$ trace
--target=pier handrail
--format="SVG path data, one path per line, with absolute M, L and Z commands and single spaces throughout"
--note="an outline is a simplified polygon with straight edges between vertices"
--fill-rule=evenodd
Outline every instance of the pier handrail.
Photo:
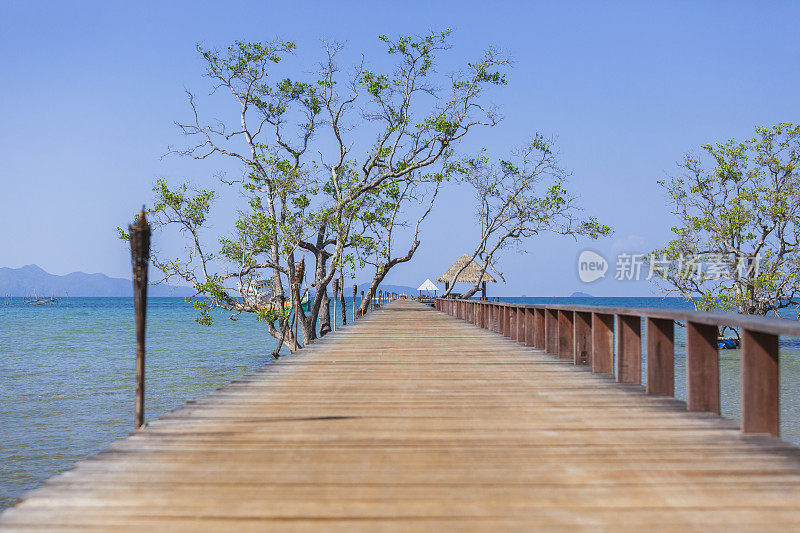
M 800 336 L 800 322 L 785 319 L 725 313 L 667 309 L 553 304 L 526 304 L 494 301 L 436 298 L 436 309 L 524 344 L 572 361 L 576 365 L 589 365 L 594 373 L 611 374 L 621 383 L 641 384 L 642 344 L 641 320 L 645 320 L 646 393 L 653 395 L 674 396 L 674 322 L 686 323 L 686 341 L 687 411 L 720 413 L 720 392 L 718 339 L 719 325 L 741 329 L 741 431 L 746 434 L 769 434 L 778 437 L 780 420 L 779 397 L 779 335 Z

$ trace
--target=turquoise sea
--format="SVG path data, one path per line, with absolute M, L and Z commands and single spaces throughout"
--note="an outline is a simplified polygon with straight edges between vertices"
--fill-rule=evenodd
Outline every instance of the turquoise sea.
M 113 441 L 126 436 L 133 430 L 133 413 L 135 353 L 132 298 L 73 298 L 48 306 L 28 306 L 16 297 L 11 305 L 0 304 L 0 498 L 0 509 L 13 505 L 22 494 L 40 485 L 44 480 L 108 446 Z M 195 321 L 195 311 L 181 298 L 151 298 L 148 305 L 146 415 L 148 421 L 268 363 L 274 344 L 263 325 L 246 315 L 233 322 L 226 313 L 217 313 L 212 327 L 199 326 Z M 800 339 L 784 338 L 781 342 L 781 373 L 782 437 L 800 445 Z M 689 308 L 691 303 L 676 299 L 646 298 L 502 298 L 506 301 L 530 303 L 563 303 L 619 306 Z M 721 351 L 721 367 L 723 415 L 739 418 L 739 355 L 737 350 Z M 685 367 L 683 331 L 676 327 L 676 396 L 685 399 Z M 348 320 L 352 317 L 351 301 L 347 301 Z M 337 310 L 337 322 L 341 323 L 341 312 Z

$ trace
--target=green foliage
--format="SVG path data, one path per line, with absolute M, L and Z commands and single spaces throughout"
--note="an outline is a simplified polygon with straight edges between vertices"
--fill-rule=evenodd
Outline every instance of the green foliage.
M 662 267 L 654 271 L 656 278 L 669 290 L 694 299 L 699 310 L 734 310 L 748 314 L 767 314 L 789 305 L 797 297 L 800 262 L 797 245 L 800 238 L 800 184 L 798 170 L 800 162 L 800 127 L 787 122 L 768 127 L 755 127 L 755 137 L 742 141 L 730 140 L 723 143 L 702 145 L 700 155 L 686 155 L 681 165 L 683 174 L 657 181 L 665 189 L 680 223 L 671 229 L 675 237 L 650 255 L 652 259 L 658 259 Z
M 164 180 L 155 181 L 156 202 L 151 210 L 157 227 L 176 226 L 187 241 L 187 253 L 176 259 L 153 259 L 153 264 L 168 277 L 176 276 L 195 287 L 199 324 L 211 324 L 213 309 L 254 313 L 276 339 L 291 345 L 290 311 L 282 309 L 288 293 L 296 298 L 295 268 L 301 257 L 320 261 L 308 270 L 324 285 L 341 268 L 391 249 L 391 228 L 402 223 L 402 205 L 430 194 L 435 199 L 439 184 L 460 173 L 466 164 L 455 157 L 455 144 L 474 127 L 494 124 L 497 116 L 479 101 L 483 88 L 504 85 L 506 61 L 492 48 L 449 78 L 436 75 L 439 56 L 449 49 L 450 30 L 414 36 L 379 36 L 391 65 L 385 70 L 358 64 L 355 75 L 348 77 L 337 66 L 338 43 L 325 43 L 323 61 L 313 73 L 302 67 L 291 77 L 274 67 L 294 54 L 297 45 L 291 41 L 250 42 L 236 41 L 221 51 L 197 45 L 214 98 L 227 96 L 236 109 L 228 125 L 219 119 L 205 125 L 193 95 L 189 95 L 193 121 L 179 127 L 196 144 L 173 152 L 199 160 L 220 156 L 228 157 L 242 166 L 242 176 L 227 183 L 246 199 L 226 232 L 211 250 L 203 239 L 216 195 L 212 190 L 191 190 L 187 184 L 171 186 Z M 273 294 L 268 305 L 251 295 L 249 281 L 268 282 Z M 371 143 L 362 147 L 354 130 L 368 131 Z M 319 305 L 313 305 L 309 320 L 313 332 Z M 317 285 L 320 295 L 325 286 Z

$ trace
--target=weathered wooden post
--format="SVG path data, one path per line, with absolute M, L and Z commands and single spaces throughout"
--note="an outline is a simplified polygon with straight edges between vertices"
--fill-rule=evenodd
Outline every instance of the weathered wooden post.
M 742 432 L 747 433 L 764 433 L 779 437 L 780 408 L 779 373 L 779 340 L 777 335 L 744 329 L 742 339 L 741 366 L 742 392 Z
M 557 337 L 558 335 L 557 345 L 558 357 L 562 359 L 574 359 L 574 312 L 570 311 L 566 311 L 558 310 Z
M 574 314 L 573 338 L 574 358 L 573 360 L 575 365 L 591 365 L 592 345 L 592 314 L 588 312 L 576 312 Z
M 347 324 L 346 301 L 344 293 L 345 289 L 343 274 L 340 278 L 340 294 L 339 292 L 341 309 L 342 321 L 342 326 L 346 326 Z
M 541 308 L 535 309 L 534 324 L 534 348 L 538 349 L 545 350 L 546 346 L 545 315 L 545 310 Z
M 646 346 L 647 368 L 646 390 L 648 394 L 674 396 L 674 321 L 670 319 L 661 319 L 648 317 L 646 321 Z
M 352 292 L 353 298 L 353 322 L 357 321 L 356 320 L 357 304 L 356 306 L 357 296 L 357 284 L 356 286 L 354 283 Z
M 361 301 L 363 304 L 365 294 L 363 290 L 361 292 Z M 364 310 L 364 312 L 365 314 L 368 310 L 366 307 Z
M 640 316 L 635 316 L 616 314 L 616 381 L 624 383 L 641 384 L 641 320 Z
M 333 300 L 333 311 L 332 330 L 335 331 L 336 329 L 336 314 L 337 302 L 339 286 L 339 281 L 336 277 L 332 280 Z
M 718 326 L 686 321 L 686 362 L 687 384 L 687 409 L 691 411 L 708 412 L 720 414 L 719 358 L 718 351 Z
M 302 299 L 300 291 L 302 282 L 305 278 L 305 261 L 302 257 L 300 263 L 296 265 L 295 274 L 295 294 L 297 298 L 294 322 L 294 333 L 295 339 L 294 344 L 296 349 L 299 349 L 298 333 L 300 310 L 302 306 Z
M 145 212 L 143 207 L 137 221 L 134 225 L 129 225 L 134 296 L 137 345 L 136 374 L 135 423 L 136 429 L 141 428 L 144 424 L 145 365 L 145 340 L 146 318 L 146 306 L 148 282 L 148 266 L 150 254 L 150 243 L 151 229 L 145 217 Z
M 558 311 L 554 309 L 545 309 L 545 351 L 550 354 L 558 355 Z
M 592 371 L 596 373 L 604 373 L 609 374 L 613 372 L 614 364 L 614 349 L 613 345 L 614 333 L 614 315 L 602 313 L 593 312 L 591 325 L 592 335 L 592 354 L 591 358 L 592 362 Z

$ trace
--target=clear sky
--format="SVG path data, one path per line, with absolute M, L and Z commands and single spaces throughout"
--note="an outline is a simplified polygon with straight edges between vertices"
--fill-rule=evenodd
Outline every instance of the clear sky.
M 500 260 L 508 285 L 490 289 L 490 294 L 560 296 L 579 290 L 596 295 L 650 295 L 653 289 L 646 283 L 616 282 L 611 278 L 586 286 L 578 280 L 575 265 L 578 253 L 588 246 L 611 259 L 618 251 L 646 252 L 664 243 L 673 221 L 657 180 L 672 172 L 682 154 L 704 143 L 751 136 L 754 125 L 800 121 L 800 31 L 800 2 L 413 2 L 41 2 L 0 0 L 0 266 L 18 267 L 32 262 L 57 275 L 79 270 L 129 278 L 129 255 L 116 237 L 115 227 L 128 221 L 132 212 L 149 199 L 155 177 L 210 183 L 216 170 L 234 171 L 222 161 L 200 165 L 173 158 L 161 159 L 167 146 L 182 141 L 172 122 L 188 116 L 184 89 L 206 90 L 194 43 L 222 48 L 235 39 L 270 40 L 277 36 L 297 41 L 308 59 L 317 58 L 320 37 L 346 41 L 350 50 L 378 54 L 377 34 L 417 33 L 449 27 L 455 31 L 453 55 L 473 56 L 490 43 L 503 48 L 516 60 L 508 88 L 496 100 L 506 117 L 500 126 L 474 142 L 488 147 L 499 156 L 537 131 L 557 136 L 564 165 L 573 172 L 570 188 L 581 196 L 585 210 L 616 229 L 614 237 L 591 243 L 543 237 L 526 242 L 524 255 L 509 250 Z M 387 281 L 415 286 L 428 277 L 435 278 L 472 245 L 476 234 L 468 194 L 450 189 L 425 228 L 421 247 L 412 263 L 396 269 Z

